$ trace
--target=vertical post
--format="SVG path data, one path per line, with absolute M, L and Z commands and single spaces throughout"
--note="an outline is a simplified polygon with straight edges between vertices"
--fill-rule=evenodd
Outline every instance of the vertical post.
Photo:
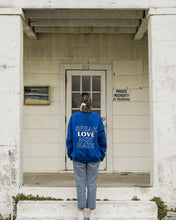
M 22 120 L 23 98 L 23 26 L 21 17 L 19 14 L 19 10 L 15 10 L 13 15 L 13 9 L 8 9 L 10 10 L 9 15 L 6 7 L 3 14 L 3 8 L 1 8 L 0 13 L 0 81 L 0 112 L 1 110 L 0 119 L 1 123 L 0 132 L 0 176 L 3 178 L 0 178 L 0 207 L 1 213 L 5 216 L 10 215 L 10 186 L 12 190 L 12 195 L 16 195 L 18 192 L 18 190 L 23 181 L 22 162 L 22 153 L 21 140 Z M 11 170 L 10 172 L 9 165 L 9 150 L 11 153 Z M 11 172 L 12 176 L 10 181 L 9 173 Z
M 59 170 L 60 170 L 64 171 L 66 168 L 66 156 L 65 151 L 66 147 L 65 138 L 65 133 L 66 129 L 65 125 L 66 121 L 65 104 L 65 79 L 66 81 L 65 73 L 66 69 L 64 64 L 61 64 L 60 67 L 60 80 L 59 78 L 60 86 L 59 84 L 60 88 L 60 113 L 59 111 L 60 117 L 60 128 L 61 126 L 60 135 L 60 155 L 59 166 Z
M 152 129 L 152 147 L 153 151 L 152 174 L 152 185 L 157 188 L 162 195 L 166 198 L 168 202 L 176 199 L 176 193 L 173 193 L 175 188 L 176 153 L 176 82 L 176 9 L 172 8 L 172 9 L 166 8 L 168 9 L 150 9 L 149 12 L 148 35 L 149 43 L 149 71 L 150 93 L 151 119 Z

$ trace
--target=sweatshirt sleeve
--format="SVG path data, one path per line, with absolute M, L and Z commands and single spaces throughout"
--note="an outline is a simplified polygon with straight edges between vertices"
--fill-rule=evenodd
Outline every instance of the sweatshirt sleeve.
M 107 147 L 106 138 L 104 127 L 101 117 L 100 118 L 99 128 L 98 135 L 98 141 L 100 149 L 101 155 L 101 156 L 100 160 L 103 161 L 104 159 Z
M 66 142 L 67 150 L 67 155 L 70 159 L 71 160 L 72 160 L 71 153 L 72 155 L 73 149 L 73 137 L 72 122 L 72 117 L 70 117 L 70 118 L 67 131 L 67 138 Z

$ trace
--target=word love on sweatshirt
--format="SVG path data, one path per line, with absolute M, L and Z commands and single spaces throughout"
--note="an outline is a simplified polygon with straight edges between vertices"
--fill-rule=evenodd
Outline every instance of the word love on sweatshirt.
M 82 137 L 80 136 L 85 137 L 93 137 L 96 135 L 93 135 L 97 132 L 97 128 L 96 127 L 86 126 L 76 126 L 76 130 L 78 137 Z
M 82 131 L 81 133 L 79 130 L 78 134 L 78 138 L 80 136 L 87 137 L 85 136 L 90 137 L 94 137 L 94 133 L 92 132 L 87 132 L 89 131 L 86 132 Z

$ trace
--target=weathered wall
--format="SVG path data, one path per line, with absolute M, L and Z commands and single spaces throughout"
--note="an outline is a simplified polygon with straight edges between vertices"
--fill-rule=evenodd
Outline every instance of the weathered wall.
M 165 195 L 163 196 L 173 204 L 176 200 L 176 187 L 175 183 L 176 175 L 176 127 L 176 104 L 175 100 L 176 90 L 176 19 L 176 10 L 174 11 L 156 9 L 150 11 L 151 16 L 149 20 L 149 41 L 150 73 L 150 78 L 149 76 L 151 87 L 150 86 L 151 110 L 152 134 L 153 163 L 154 163 L 153 171 L 154 175 L 154 185 Z
M 64 0 L 66 1 L 60 0 L 37 0 L 39 1 L 33 0 L 22 0 L 24 1 L 18 0 L 1 0 L 0 5 L 0 6 L 11 7 L 32 8 L 83 8 L 120 8 L 118 9 L 125 8 L 148 8 L 155 7 L 153 8 L 162 7 L 176 7 L 176 3 L 175 0 L 159 0 L 161 1 L 155 0 L 132 0 L 134 1 L 125 0 L 121 1 L 121 0 L 93 0 L 85 1 L 79 0 L 75 1 L 71 0 Z
M 51 104 L 48 106 L 30 106 L 24 105 L 24 121 L 23 134 L 24 162 L 24 171 L 28 172 L 33 171 L 47 172 L 46 171 L 54 172 L 59 170 L 59 150 L 61 146 L 59 144 L 59 132 L 60 128 L 59 123 L 59 63 L 76 63 L 113 64 L 113 88 L 129 88 L 131 93 L 131 102 L 113 102 L 113 167 L 114 171 L 150 171 L 150 130 L 148 78 L 148 62 L 147 35 L 140 41 L 133 41 L 133 35 L 97 34 L 41 34 L 38 41 L 29 40 L 26 36 L 24 43 L 24 85 L 51 85 Z
M 23 29 L 21 20 L 20 16 L 10 16 L 0 15 L 0 28 L 1 32 L 0 37 L 0 78 L 0 120 L 1 124 L 0 131 L 0 213 L 5 214 L 10 212 L 10 196 L 16 194 L 18 191 L 19 186 L 22 182 L 22 168 L 21 163 L 22 155 L 20 151 L 22 150 L 21 141 L 22 134 L 21 131 L 22 106 L 23 82 L 23 73 L 22 69 L 23 65 Z M 10 167 L 9 150 L 12 154 L 11 166 Z M 10 182 L 10 169 L 12 173 L 12 177 Z

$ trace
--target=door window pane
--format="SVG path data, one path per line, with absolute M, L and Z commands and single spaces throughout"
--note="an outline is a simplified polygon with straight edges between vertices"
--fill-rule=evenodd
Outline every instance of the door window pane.
M 80 91 L 80 76 L 72 76 L 72 91 Z
M 92 90 L 95 91 L 101 91 L 101 76 L 93 76 L 92 79 Z
M 90 91 L 90 76 L 82 76 L 82 91 L 87 92 L 85 91 Z
M 101 115 L 101 110 L 94 110 L 92 111 L 96 112 Z
M 101 94 L 99 93 L 93 93 L 92 96 L 92 107 L 95 108 L 101 108 Z
M 72 114 L 79 111 L 80 110 L 72 110 Z
M 72 108 L 78 108 L 79 107 L 78 104 L 80 93 L 72 93 Z

